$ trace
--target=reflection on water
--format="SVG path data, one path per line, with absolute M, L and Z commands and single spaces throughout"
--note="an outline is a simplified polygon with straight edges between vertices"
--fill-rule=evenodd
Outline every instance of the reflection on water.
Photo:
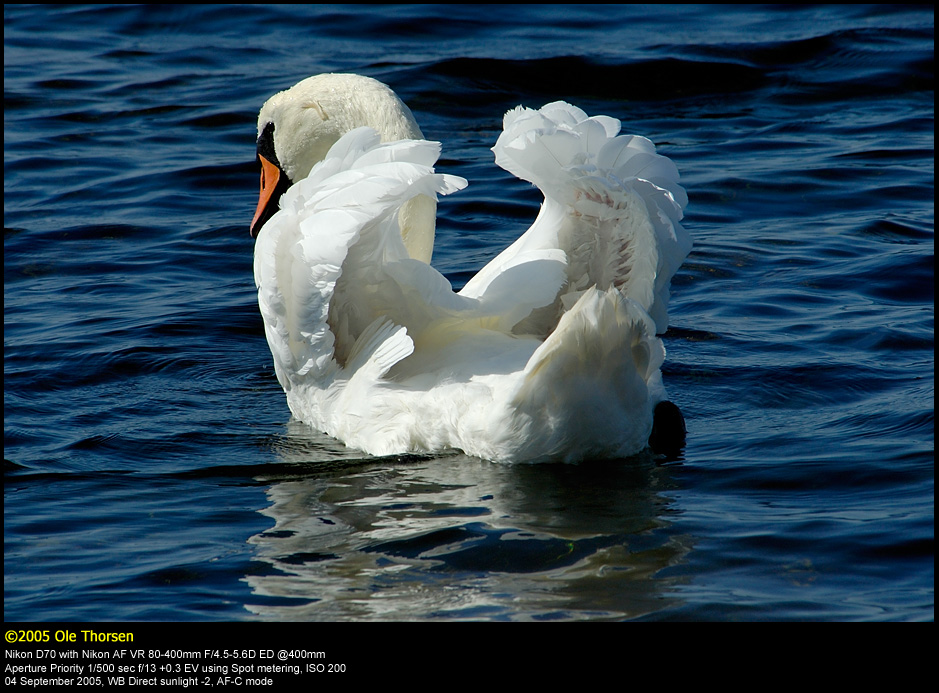
M 247 608 L 261 618 L 290 620 L 387 619 L 620 619 L 649 613 L 670 606 L 667 581 L 654 577 L 662 569 L 679 563 L 688 550 L 687 539 L 669 533 L 669 470 L 647 457 L 579 465 L 500 465 L 467 457 L 354 459 L 337 462 L 337 443 L 296 423 L 277 453 L 299 473 L 267 479 L 269 507 L 261 511 L 275 520 L 273 527 L 251 538 L 259 559 L 275 568 L 270 574 L 245 577 L 258 599 Z M 326 467 L 308 461 L 322 459 L 326 447 L 334 460 Z

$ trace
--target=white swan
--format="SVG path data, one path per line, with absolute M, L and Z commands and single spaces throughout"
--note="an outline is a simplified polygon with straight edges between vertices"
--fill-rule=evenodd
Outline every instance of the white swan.
M 565 102 L 550 103 L 537 111 L 519 107 L 504 115 L 504 131 L 493 148 L 498 165 L 539 187 L 546 197 L 535 223 L 455 294 L 447 280 L 429 265 L 433 244 L 437 196 L 464 188 L 466 180 L 433 172 L 440 144 L 425 141 L 410 111 L 387 86 L 363 76 L 326 74 L 308 78 L 264 103 L 258 121 L 261 197 L 252 227 L 259 303 L 277 374 L 294 416 L 353 447 L 375 455 L 460 450 L 467 454 L 497 461 L 574 460 L 635 455 L 649 443 L 655 406 L 666 399 L 659 369 L 666 351 L 656 333 L 666 331 L 669 281 L 691 248 L 691 241 L 679 223 L 687 199 L 674 164 L 643 137 L 618 135 L 620 122 L 608 116 L 591 117 Z M 682 417 L 671 404 L 675 424 L 656 423 L 667 439 L 684 438 Z

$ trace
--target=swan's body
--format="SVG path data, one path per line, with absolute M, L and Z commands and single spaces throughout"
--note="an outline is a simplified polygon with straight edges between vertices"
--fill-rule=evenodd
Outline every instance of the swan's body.
M 259 152 L 263 161 L 262 200 L 251 231 L 256 234 L 255 271 L 259 302 L 277 373 L 293 415 L 351 446 L 376 455 L 457 450 L 487 459 L 525 461 L 627 456 L 645 449 L 652 429 L 654 405 L 666 399 L 659 369 L 665 352 L 657 333 L 666 330 L 669 281 L 692 245 L 679 223 L 686 200 L 675 166 L 642 137 L 617 136 L 620 122 L 604 116 L 589 118 L 579 109 L 559 101 L 536 111 L 518 108 L 505 115 L 505 130 L 494 148 L 497 164 L 540 187 L 546 199 L 535 224 L 456 293 L 429 263 L 434 237 L 435 196 L 463 188 L 465 180 L 433 172 L 440 145 L 424 141 L 411 113 L 385 85 L 356 75 L 319 75 L 269 99 L 259 114 Z M 265 212 L 265 190 L 279 174 L 294 183 L 280 198 L 280 212 Z

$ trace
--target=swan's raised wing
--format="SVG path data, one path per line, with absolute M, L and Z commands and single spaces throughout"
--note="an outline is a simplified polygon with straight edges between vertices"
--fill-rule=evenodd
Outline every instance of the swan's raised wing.
M 401 262 L 413 266 L 407 282 L 428 301 L 452 309 L 461 300 L 452 293 L 446 280 L 427 265 L 410 259 L 401 237 L 396 215 L 406 201 L 421 194 L 431 197 L 464 187 L 464 179 L 434 173 L 433 166 L 439 153 L 438 143 L 410 140 L 381 144 L 376 131 L 362 127 L 343 136 L 306 178 L 290 188 L 281 199 L 281 209 L 265 224 L 257 239 L 255 251 L 255 278 L 259 293 L 259 303 L 278 378 L 285 390 L 304 380 L 325 384 L 346 368 L 356 370 L 370 364 L 381 374 L 414 349 L 404 327 L 415 318 L 409 316 L 406 304 L 398 302 L 402 289 L 387 290 L 397 283 L 387 268 Z
M 492 289 L 506 269 L 537 253 L 560 251 L 566 260 L 566 286 L 558 297 L 558 312 L 569 309 L 586 289 L 595 286 L 603 291 L 614 286 L 650 314 L 658 332 L 664 332 L 668 325 L 667 309 L 670 280 L 690 250 L 692 241 L 680 224 L 687 197 L 679 182 L 678 170 L 669 159 L 656 153 L 654 145 L 644 137 L 619 135 L 620 121 L 606 116 L 588 117 L 582 110 L 563 102 L 551 103 L 537 111 L 519 107 L 505 114 L 504 131 L 493 148 L 498 165 L 539 187 L 546 199 L 533 226 L 468 282 L 460 294 L 483 299 Z

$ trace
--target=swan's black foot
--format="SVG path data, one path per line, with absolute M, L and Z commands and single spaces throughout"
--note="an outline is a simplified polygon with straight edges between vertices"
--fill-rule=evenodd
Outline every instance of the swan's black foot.
M 649 447 L 656 453 L 671 457 L 677 455 L 685 445 L 686 437 L 686 430 L 684 418 L 679 408 L 673 403 L 669 401 L 662 401 L 656 405 L 654 410 L 653 427 L 649 440 Z

